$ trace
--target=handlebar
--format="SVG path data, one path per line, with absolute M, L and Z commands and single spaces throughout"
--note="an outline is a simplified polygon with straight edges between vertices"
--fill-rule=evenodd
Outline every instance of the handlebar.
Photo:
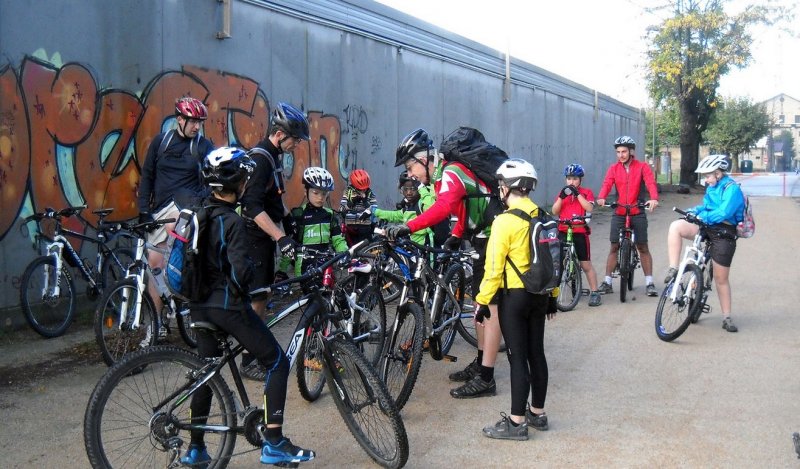
M 571 226 L 578 225 L 580 226 L 587 225 L 589 220 L 593 219 L 591 215 L 576 215 L 568 219 L 559 219 L 559 223 L 562 224 Z M 576 223 L 581 222 L 583 223 Z
M 705 228 L 709 225 L 700 219 L 692 212 L 682 210 L 677 208 L 676 206 L 671 209 L 681 215 L 683 219 L 684 219 L 688 222 L 698 225 L 702 228 Z
M 45 208 L 44 212 L 36 213 L 25 218 L 23 223 L 27 223 L 31 221 L 40 221 L 47 218 L 51 218 L 60 221 L 64 217 L 70 217 L 80 213 L 83 209 L 88 208 L 86 204 L 81 206 L 69 207 L 57 211 L 49 206 Z
M 456 250 L 450 250 L 442 248 L 438 248 L 417 243 L 412 240 L 408 237 L 399 238 L 393 241 L 388 240 L 385 229 L 375 228 L 373 233 L 387 239 L 387 241 L 392 242 L 399 246 L 411 246 L 419 250 L 434 254 L 438 256 L 447 257 L 459 257 L 466 251 Z M 472 257 L 476 259 L 478 257 Z

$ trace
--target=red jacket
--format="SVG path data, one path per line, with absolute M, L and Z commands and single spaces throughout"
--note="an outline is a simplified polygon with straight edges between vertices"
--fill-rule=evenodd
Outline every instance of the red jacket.
M 627 169 L 622 163 L 618 162 L 611 165 L 608 170 L 597 197 L 597 199 L 606 199 L 611 190 L 612 186 L 616 189 L 618 195 L 617 202 L 626 205 L 636 204 L 639 199 L 642 186 L 646 186 L 647 190 L 650 195 L 650 200 L 658 200 L 658 192 L 654 176 L 650 167 L 645 163 L 639 161 L 632 157 L 629 161 Z M 626 211 L 622 208 L 617 208 L 615 212 L 618 215 L 624 215 Z M 630 214 L 635 215 L 641 212 L 638 208 L 632 208 Z

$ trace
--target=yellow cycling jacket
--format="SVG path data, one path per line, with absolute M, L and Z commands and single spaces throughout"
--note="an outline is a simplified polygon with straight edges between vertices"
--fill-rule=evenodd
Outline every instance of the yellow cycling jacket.
M 530 269 L 530 260 L 529 222 L 507 211 L 496 217 L 491 227 L 491 234 L 488 240 L 486 255 L 485 273 L 480 286 L 480 291 L 476 298 L 476 303 L 485 305 L 489 304 L 492 298 L 500 288 L 524 288 L 522 281 L 506 259 L 511 258 L 518 270 L 524 273 Z M 533 217 L 538 215 L 538 207 L 529 197 L 512 201 L 508 209 L 519 209 L 529 214 Z M 504 274 L 507 284 L 504 285 Z

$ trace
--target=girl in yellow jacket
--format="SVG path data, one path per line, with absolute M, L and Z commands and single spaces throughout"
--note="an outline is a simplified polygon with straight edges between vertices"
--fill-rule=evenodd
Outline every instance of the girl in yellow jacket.
M 548 380 L 548 370 L 543 344 L 545 319 L 552 319 L 556 311 L 555 297 L 529 293 L 506 259 L 511 259 L 520 272 L 526 272 L 530 265 L 529 222 L 507 210 L 493 221 L 487 247 L 485 271 L 476 300 L 479 306 L 476 321 L 489 310 L 485 307 L 497 294 L 499 324 L 507 347 L 511 374 L 511 412 L 494 425 L 485 427 L 482 432 L 489 438 L 517 440 L 528 440 L 528 426 L 541 431 L 548 429 L 547 417 L 544 411 Z M 513 158 L 506 161 L 497 169 L 501 198 L 508 209 L 519 209 L 535 217 L 539 209 L 528 196 L 536 188 L 537 174 L 532 164 L 522 159 Z M 532 394 L 531 405 L 526 404 Z

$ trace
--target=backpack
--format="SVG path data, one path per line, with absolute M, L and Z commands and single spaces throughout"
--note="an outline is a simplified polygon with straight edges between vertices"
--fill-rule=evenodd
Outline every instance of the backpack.
M 457 162 L 462 164 L 475 174 L 474 175 L 490 189 L 490 194 L 475 194 L 467 196 L 466 203 L 469 204 L 469 199 L 488 197 L 489 201 L 482 218 L 471 233 L 478 233 L 491 224 L 495 217 L 505 210 L 499 195 L 499 185 L 495 175 L 500 165 L 508 159 L 507 154 L 501 149 L 487 142 L 481 132 L 473 128 L 461 126 L 446 137 L 441 145 L 440 150 L 448 163 Z
M 737 237 L 742 238 L 750 238 L 754 236 L 755 232 L 755 223 L 749 196 L 743 192 L 742 193 L 744 198 L 743 221 L 739 222 L 736 227 Z M 734 184 L 734 182 L 729 182 L 723 189 L 727 188 L 729 184 Z
M 212 208 L 202 207 L 181 209 L 174 230 L 169 233 L 173 238 L 167 259 L 166 274 L 166 280 L 167 286 L 171 293 L 184 301 L 193 302 L 204 302 L 210 295 L 213 287 L 203 280 L 204 267 L 203 256 L 197 247 L 205 245 L 206 231 L 206 226 L 211 217 Z
M 541 295 L 546 295 L 553 291 L 561 283 L 562 267 L 562 251 L 561 242 L 558 235 L 558 220 L 539 207 L 537 216 L 532 217 L 527 213 L 519 209 L 513 209 L 506 212 L 516 215 L 529 223 L 530 257 L 531 261 L 530 268 L 527 272 L 521 273 L 510 258 L 506 258 L 523 283 L 526 290 L 530 293 Z

